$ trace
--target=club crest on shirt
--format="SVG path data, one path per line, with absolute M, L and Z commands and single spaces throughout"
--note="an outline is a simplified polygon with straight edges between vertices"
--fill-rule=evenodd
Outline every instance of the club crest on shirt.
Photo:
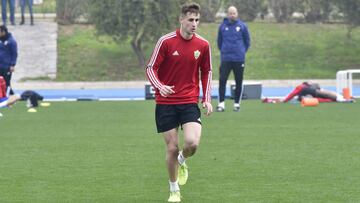
M 237 33 L 238 32 L 242 29 L 238 26 L 236 28 Z
M 201 54 L 199 50 L 195 50 L 197 51 L 194 51 L 194 55 L 195 59 L 198 59 L 200 55 Z

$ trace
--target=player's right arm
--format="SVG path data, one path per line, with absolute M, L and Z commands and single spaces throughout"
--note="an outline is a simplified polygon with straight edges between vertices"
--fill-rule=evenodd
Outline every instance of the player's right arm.
M 303 87 L 302 83 L 301 85 L 298 85 L 292 92 L 287 95 L 283 101 L 284 103 L 287 102 L 300 93 L 303 88 Z
M 160 91 L 161 89 L 164 85 L 160 80 L 158 76 L 158 72 L 159 68 L 165 57 L 164 47 L 162 38 L 160 38 L 157 43 L 156 45 L 149 61 L 146 68 L 146 75 L 150 82 L 154 88 Z
M 146 68 L 146 73 L 147 77 L 154 88 L 158 90 L 161 96 L 166 97 L 170 95 L 171 94 L 175 93 L 173 89 L 175 87 L 173 86 L 169 86 L 162 83 L 158 75 L 158 71 L 166 56 L 167 50 L 166 39 L 168 39 L 174 37 L 175 33 L 176 32 L 173 32 L 168 34 L 161 37 L 158 41 L 155 47 L 148 64 Z
M 164 85 L 159 89 L 159 94 L 160 92 L 161 96 L 166 97 L 170 95 L 171 94 L 175 93 L 174 89 L 173 91 L 174 86 L 170 86 Z

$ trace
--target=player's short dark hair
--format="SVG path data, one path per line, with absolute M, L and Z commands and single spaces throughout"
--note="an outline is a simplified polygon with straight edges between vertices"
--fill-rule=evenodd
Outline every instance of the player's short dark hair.
M 8 30 L 6 26 L 5 25 L 1 25 L 0 27 L 0 31 L 3 32 L 8 33 Z
M 192 13 L 199 14 L 200 12 L 200 5 L 196 3 L 185 3 L 187 4 L 183 4 L 181 8 L 181 15 L 184 16 L 189 12 Z

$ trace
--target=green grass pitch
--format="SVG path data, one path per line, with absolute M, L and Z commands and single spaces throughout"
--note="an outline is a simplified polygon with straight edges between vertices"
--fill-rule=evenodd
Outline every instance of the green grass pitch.
M 165 168 L 165 148 L 162 138 L 155 132 L 154 101 L 125 101 L 123 102 L 53 102 L 49 108 L 40 107 L 37 113 L 27 113 L 24 101 L 9 109 L 1 109 L 0 126 L 0 202 L 166 202 L 168 195 L 167 172 Z M 209 117 L 203 116 L 203 132 L 202 139 L 198 152 L 188 161 L 190 177 L 187 184 L 181 188 L 183 202 L 307 202 L 360 202 L 360 104 L 343 104 L 335 103 L 321 104 L 317 107 L 303 107 L 293 104 L 263 104 L 259 101 L 244 100 L 239 114 L 228 110 L 223 113 L 214 113 Z M 231 107 L 232 103 L 228 101 L 227 106 Z

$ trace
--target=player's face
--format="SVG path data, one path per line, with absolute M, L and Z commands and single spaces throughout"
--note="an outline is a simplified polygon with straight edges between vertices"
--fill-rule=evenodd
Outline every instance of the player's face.
M 192 13 L 188 12 L 186 15 L 181 17 L 180 19 L 181 27 L 182 31 L 188 35 L 191 35 L 195 33 L 197 29 L 199 23 L 200 15 L 201 14 Z
M 238 13 L 236 9 L 232 7 L 231 6 L 228 10 L 228 14 L 227 12 L 228 18 L 232 21 L 236 21 L 237 17 L 238 17 Z

